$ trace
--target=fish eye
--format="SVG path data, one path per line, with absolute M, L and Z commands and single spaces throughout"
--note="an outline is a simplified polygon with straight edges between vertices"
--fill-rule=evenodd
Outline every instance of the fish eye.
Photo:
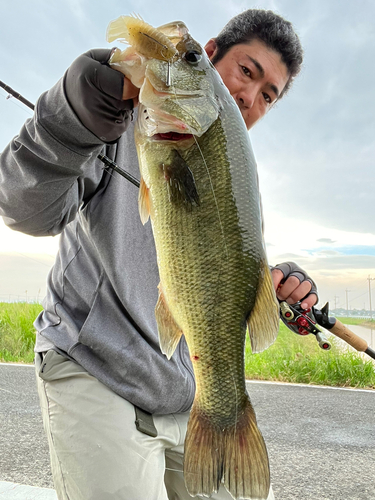
M 184 57 L 187 62 L 192 65 L 195 65 L 199 63 L 202 59 L 202 55 L 196 50 L 190 50 L 186 52 Z

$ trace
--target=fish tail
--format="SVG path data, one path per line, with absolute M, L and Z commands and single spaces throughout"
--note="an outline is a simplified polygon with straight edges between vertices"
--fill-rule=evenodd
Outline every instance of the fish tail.
M 195 403 L 191 411 L 185 442 L 184 459 L 184 477 L 186 487 L 190 495 L 195 496 L 199 494 L 209 496 L 218 491 L 223 472 L 223 458 L 222 453 L 223 445 L 220 430 L 216 427 L 199 411 L 198 407 Z
M 247 400 L 244 408 L 239 412 L 236 424 L 223 429 L 222 426 L 214 425 L 201 413 L 195 404 L 192 409 L 185 442 L 184 473 L 186 488 L 191 496 L 200 495 L 210 496 L 218 491 L 221 481 L 234 499 L 243 498 L 257 500 L 266 500 L 268 496 L 270 487 L 270 476 L 268 456 L 263 438 L 257 426 L 255 414 L 249 400 Z

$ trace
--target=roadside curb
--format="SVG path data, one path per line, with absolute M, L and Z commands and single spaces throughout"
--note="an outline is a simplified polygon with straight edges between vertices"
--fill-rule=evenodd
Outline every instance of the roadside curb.
M 7 362 L 0 362 L 0 366 L 15 366 L 30 367 L 34 367 L 34 364 L 19 363 Z
M 15 483 L 3 481 L 0 481 L 0 500 L 57 500 L 57 496 L 55 490 L 47 488 L 41 488 L 30 486 L 23 485 Z
M 353 387 L 341 387 L 320 385 L 310 384 L 296 383 L 277 381 L 272 381 L 256 379 L 246 379 L 246 383 L 258 383 L 280 385 L 285 386 L 302 387 L 306 387 L 318 389 L 328 389 L 335 390 L 352 391 L 367 392 L 374 393 L 375 389 L 365 389 Z M 0 366 L 12 366 L 34 368 L 35 370 L 35 364 L 17 363 L 10 363 L 0 362 Z
M 375 393 L 375 389 L 365 389 L 353 387 L 341 387 L 321 385 L 306 384 L 300 383 L 295 383 L 276 381 L 272 381 L 252 379 L 245 379 L 246 383 L 253 384 L 261 383 L 264 384 L 285 386 L 298 387 L 329 390 L 349 391 L 354 392 L 360 392 Z

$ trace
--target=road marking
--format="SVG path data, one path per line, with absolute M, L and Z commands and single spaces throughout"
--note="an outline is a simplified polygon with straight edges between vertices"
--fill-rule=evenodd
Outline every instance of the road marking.
M 58 500 L 55 490 L 47 488 L 41 488 L 30 486 L 23 485 L 15 483 L 3 481 L 0 481 L 0 500 Z

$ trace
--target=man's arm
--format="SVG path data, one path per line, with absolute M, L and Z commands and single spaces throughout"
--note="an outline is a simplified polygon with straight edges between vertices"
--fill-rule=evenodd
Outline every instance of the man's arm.
M 68 222 L 74 219 L 83 201 L 93 193 L 102 176 L 102 167 L 96 157 L 107 142 L 114 142 L 122 135 L 130 120 L 134 102 L 122 100 L 129 88 L 125 85 L 123 75 L 105 65 L 111 55 L 111 50 L 98 49 L 80 56 L 70 67 L 64 77 L 52 89 L 41 96 L 37 103 L 33 118 L 27 121 L 17 137 L 13 139 L 0 156 L 0 213 L 9 227 L 35 236 L 54 235 L 60 233 Z M 134 93 L 134 89 L 130 89 L 130 93 Z

